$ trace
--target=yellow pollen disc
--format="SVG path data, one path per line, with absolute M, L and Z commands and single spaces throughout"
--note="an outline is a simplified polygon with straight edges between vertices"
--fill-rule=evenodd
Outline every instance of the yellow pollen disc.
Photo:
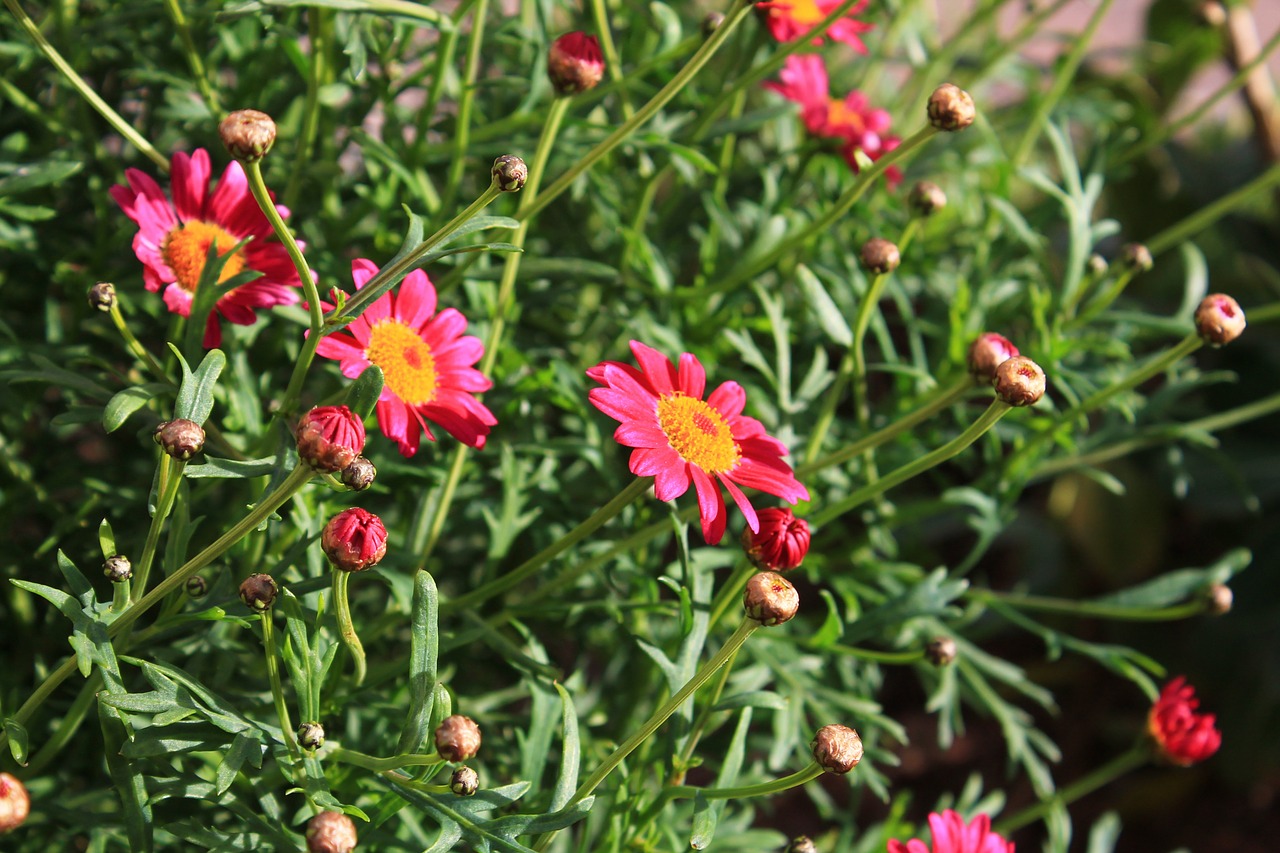
M 792 0 L 786 10 L 795 22 L 800 24 L 815 25 L 825 18 L 825 14 L 819 9 L 815 0 Z M 779 13 L 784 11 L 779 8 Z
M 828 122 L 834 125 L 842 127 L 851 127 L 858 133 L 864 132 L 866 128 L 862 115 L 855 111 L 848 109 L 843 100 L 830 99 L 828 109 Z
M 178 226 L 167 234 L 161 248 L 163 258 L 175 275 L 176 282 L 185 291 L 193 293 L 196 289 L 203 271 L 209 247 L 216 241 L 219 256 L 225 255 L 240 241 L 217 225 L 200 221 L 191 221 Z M 245 267 L 245 260 L 239 251 L 226 260 L 219 277 L 219 284 L 243 271 Z
M 364 357 L 382 369 L 386 386 L 406 403 L 413 406 L 429 403 L 435 398 L 438 386 L 434 360 L 429 347 L 419 334 L 401 321 L 387 318 L 373 326 Z
M 659 424 L 670 445 L 685 461 L 695 465 L 709 473 L 723 473 L 735 468 L 740 458 L 740 451 L 723 416 L 706 402 L 678 393 L 658 400 L 657 409 Z

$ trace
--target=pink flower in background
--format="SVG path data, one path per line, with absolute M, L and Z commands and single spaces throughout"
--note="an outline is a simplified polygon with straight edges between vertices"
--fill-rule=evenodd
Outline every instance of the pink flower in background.
M 840 5 L 841 0 L 772 0 L 757 3 L 755 7 L 764 14 L 766 25 L 775 39 L 782 42 L 790 42 L 804 37 L 833 10 Z M 865 10 L 869 0 L 863 0 L 851 8 L 844 17 L 834 22 L 827 30 L 826 36 L 834 41 L 845 43 L 859 53 L 865 55 L 868 51 L 858 34 L 874 29 L 873 24 L 855 20 L 854 16 Z M 813 39 L 814 45 L 820 45 L 825 40 L 821 35 Z
M 1185 766 L 1207 759 L 1219 749 L 1222 735 L 1215 726 L 1215 715 L 1195 712 L 1199 705 L 1194 688 L 1187 684 L 1185 677 L 1180 676 L 1167 683 L 1149 713 L 1148 728 L 1162 754 L 1176 765 Z
M 324 337 L 317 347 L 317 355 L 340 361 L 343 375 L 356 379 L 370 364 L 382 368 L 385 385 L 375 410 L 382 432 L 397 443 L 401 455 L 411 457 L 418 451 L 422 432 L 432 441 L 436 440 L 426 422 L 433 421 L 466 445 L 481 449 L 496 418 L 474 395 L 489 389 L 493 384 L 472 366 L 483 356 L 483 344 L 475 337 L 463 335 L 468 321 L 461 313 L 452 308 L 436 313 L 437 293 L 423 270 L 413 270 L 400 283 L 397 296 L 387 291 L 344 330 Z M 370 260 L 358 259 L 351 264 L 356 289 L 363 287 L 379 270 Z
M 931 813 L 928 818 L 932 839 L 932 847 L 926 846 L 924 842 L 915 839 L 905 842 L 889 840 L 886 853 L 1014 853 L 1015 846 L 990 829 L 990 818 L 984 814 L 977 815 L 971 824 L 966 824 L 962 816 L 949 808 L 941 813 Z
M 206 321 L 203 345 L 208 348 L 221 345 L 220 317 L 238 325 L 251 325 L 257 320 L 256 309 L 297 303 L 300 279 L 283 245 L 271 239 L 274 231 L 251 194 L 240 163 L 230 162 L 212 193 L 208 192 L 212 168 L 207 150 L 197 149 L 191 156 L 177 151 L 171 161 L 171 202 L 153 178 L 138 169 L 126 169 L 127 186 L 114 185 L 109 192 L 129 218 L 140 226 L 132 244 L 136 255 L 144 266 L 144 283 L 150 292 L 161 292 L 169 311 L 188 318 L 210 246 L 216 243 L 219 255 L 224 255 L 246 236 L 254 239 L 227 260 L 219 276 L 220 283 L 246 270 L 257 270 L 262 276 L 221 296 Z M 277 206 L 282 216 L 288 216 L 287 209 Z

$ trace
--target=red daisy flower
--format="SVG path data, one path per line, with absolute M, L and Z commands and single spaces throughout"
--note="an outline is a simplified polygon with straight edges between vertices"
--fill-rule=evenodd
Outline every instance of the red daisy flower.
M 1220 748 L 1222 734 L 1215 728 L 1215 715 L 1194 712 L 1200 706 L 1194 688 L 1187 684 L 1185 677 L 1179 676 L 1167 684 L 1149 712 L 1148 728 L 1162 754 L 1175 765 L 1186 766 L 1207 759 Z
M 478 338 L 463 335 L 468 321 L 460 312 L 451 308 L 436 314 L 437 295 L 425 272 L 416 269 L 403 279 L 395 296 L 389 291 L 375 301 L 343 331 L 322 338 L 316 354 L 339 361 L 343 375 L 353 379 L 373 363 L 381 368 L 386 382 L 376 408 L 381 432 L 396 442 L 403 457 L 413 456 L 418 449 L 423 431 L 431 441 L 436 439 L 425 421 L 433 421 L 463 443 L 478 449 L 484 446 L 490 427 L 498 423 L 490 411 L 472 395 L 490 389 L 493 384 L 472 366 L 483 356 L 484 346 Z M 379 271 L 370 260 L 357 259 L 352 262 L 352 276 L 358 290 Z
M 771 0 L 771 2 L 759 2 L 755 6 L 765 14 L 766 25 L 776 40 L 783 42 L 790 42 L 804 37 L 842 2 L 842 0 Z M 868 51 L 858 34 L 874 29 L 873 24 L 855 20 L 852 17 L 862 12 L 870 0 L 863 0 L 848 11 L 844 17 L 834 22 L 825 35 L 835 41 L 845 43 L 864 56 Z M 823 44 L 824 38 L 820 36 L 813 39 L 813 45 Z
M 155 180 L 137 169 L 126 169 L 127 186 L 114 185 L 109 192 L 129 218 L 140 226 L 132 244 L 136 255 L 144 266 L 144 283 L 150 292 L 160 292 L 170 311 L 188 318 L 210 245 L 216 243 L 221 256 L 246 237 L 255 238 L 226 261 L 219 278 L 222 282 L 248 269 L 261 272 L 262 276 L 221 296 L 206 321 L 203 344 L 207 349 L 221 344 L 220 317 L 238 325 L 252 325 L 257 319 L 255 309 L 297 303 L 300 279 L 283 245 L 271 239 L 274 231 L 248 188 L 247 179 L 239 162 L 230 162 L 212 193 L 208 192 L 211 168 L 208 152 L 198 148 L 191 156 L 177 151 L 171 161 L 172 204 Z M 287 208 L 276 206 L 282 216 L 288 216 Z
M 613 437 L 622 445 L 634 448 L 629 469 L 638 476 L 653 476 L 655 495 L 661 501 L 673 500 L 688 491 L 691 480 L 697 491 L 704 537 L 709 544 L 718 544 L 726 528 L 726 511 L 719 481 L 742 511 L 752 532 L 760 530 L 757 515 L 739 485 L 779 496 L 793 504 L 810 496 L 788 465 L 779 458 L 787 453 L 786 447 L 766 433 L 760 421 L 742 415 L 746 393 L 736 382 L 724 382 L 703 401 L 707 375 L 697 358 L 688 352 L 680 356 L 678 370 L 667 357 L 640 342 L 631 341 L 630 347 L 641 369 L 617 362 L 603 362 L 586 372 L 588 376 L 606 387 L 593 389 L 588 398 L 598 409 L 621 423 Z
M 895 840 L 888 841 L 887 853 L 1014 853 L 1015 845 L 990 830 L 990 818 L 984 814 L 978 815 L 971 824 L 966 824 L 962 816 L 949 808 L 941 813 L 931 813 L 928 818 L 932 837 L 932 848 L 928 847 L 921 841 L 913 839 L 905 843 Z

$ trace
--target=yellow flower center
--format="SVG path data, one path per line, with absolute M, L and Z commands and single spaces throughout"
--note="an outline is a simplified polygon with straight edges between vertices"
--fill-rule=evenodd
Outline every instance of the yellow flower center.
M 848 108 L 843 100 L 830 99 L 828 107 L 828 123 L 840 127 L 851 127 L 855 132 L 862 133 L 867 129 L 862 114 Z
M 658 400 L 657 407 L 659 424 L 671 447 L 686 461 L 712 474 L 727 472 L 736 466 L 741 456 L 739 448 L 724 417 L 706 402 L 678 392 Z
M 216 242 L 219 256 L 224 256 L 240 241 L 218 226 L 207 222 L 191 221 L 178 226 L 167 234 L 161 248 L 163 258 L 175 275 L 176 282 L 185 292 L 194 293 L 202 275 L 210 246 Z M 244 271 L 245 261 L 240 251 L 227 259 L 219 276 L 219 284 Z
M 815 25 L 825 18 L 825 14 L 818 8 L 816 0 L 792 0 L 785 10 L 781 9 L 773 10 L 776 14 L 787 14 L 795 22 L 799 24 Z
M 373 326 L 364 357 L 382 369 L 386 386 L 406 403 L 413 406 L 430 403 L 436 396 L 438 382 L 434 359 L 428 345 L 417 332 L 401 321 L 387 318 Z

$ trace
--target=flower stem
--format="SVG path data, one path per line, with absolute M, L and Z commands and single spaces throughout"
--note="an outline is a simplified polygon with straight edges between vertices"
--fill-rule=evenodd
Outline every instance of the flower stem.
M 311 159 L 318 131 L 320 106 L 319 91 L 326 75 L 329 46 L 329 13 L 325 8 L 313 7 L 307 10 L 309 40 L 311 49 L 302 125 L 288 182 L 283 195 L 284 206 L 290 209 L 294 207 Z
M 445 190 L 442 197 L 443 203 L 446 207 L 455 200 L 467 163 L 467 153 L 471 128 L 471 118 L 480 61 L 488 4 L 488 0 L 477 0 L 472 15 L 472 25 L 466 54 L 461 93 L 458 103 L 453 138 L 453 152 Z
M 413 766 L 435 767 L 445 763 L 438 754 L 409 753 L 385 758 L 380 758 L 340 747 L 325 750 L 324 758 L 378 772 Z
M 185 55 L 198 88 L 209 112 L 217 119 L 221 117 L 222 110 L 218 96 L 212 87 L 200 52 L 197 48 L 192 37 L 191 30 L 180 4 L 179 0 L 165 0 L 165 6 L 177 32 Z
M 127 348 L 136 358 L 143 362 L 157 379 L 168 384 L 176 385 L 163 368 L 138 340 L 129 328 L 121 312 L 118 299 L 111 304 L 109 311 L 109 315 L 117 330 L 124 340 Z
M 334 568 L 332 582 L 336 616 L 342 641 L 351 655 L 354 663 L 354 678 L 356 686 L 362 684 L 367 671 L 366 656 L 361 642 L 355 629 L 350 610 L 348 595 L 349 572 Z
M 280 673 L 271 611 L 269 610 L 260 614 L 262 630 L 262 639 L 266 665 L 276 711 L 282 731 L 283 740 L 295 762 L 299 762 L 301 758 L 284 695 Z
M 834 643 L 823 647 L 822 650 L 845 655 L 859 659 L 880 663 L 898 665 L 913 664 L 923 659 L 924 655 L 924 648 L 907 651 L 889 651 L 870 649 Z
M 806 784 L 826 772 L 815 762 L 811 762 L 806 768 L 784 777 L 766 782 L 750 785 L 720 788 L 706 788 L 684 785 L 671 787 L 664 790 L 662 795 L 664 799 L 691 798 L 699 795 L 706 800 L 734 799 L 767 796 Z
M 620 59 L 611 32 L 605 0 L 590 0 L 592 16 L 598 34 L 607 72 L 611 80 L 619 86 L 619 95 L 624 118 L 628 120 L 634 116 L 635 111 L 626 88 L 622 86 L 624 79 Z
M 891 472 L 878 480 L 855 491 L 843 499 L 828 505 L 811 517 L 810 523 L 817 527 L 834 519 L 895 486 L 957 455 L 990 429 L 1001 418 L 1013 407 L 996 398 L 978 419 L 956 438 L 939 448 Z
M 158 544 L 159 537 L 165 522 L 172 509 L 181 483 L 182 475 L 186 462 L 177 460 L 162 452 L 158 465 L 158 491 L 155 512 L 152 518 L 145 541 L 143 551 L 137 565 L 133 580 L 131 601 L 145 593 L 147 582 Z
M 998 832 L 1005 835 L 1043 817 L 1056 805 L 1067 805 L 1148 762 L 1150 757 L 1149 750 L 1140 744 L 1063 789 L 1052 796 L 995 823 L 993 828 Z
M 1115 605 L 1042 596 L 1035 596 L 977 588 L 972 588 L 963 594 L 967 598 L 986 603 L 1000 603 L 1019 609 L 1122 621 L 1175 621 L 1198 615 L 1206 611 L 1207 600 L 1195 600 L 1173 606 L 1155 609 Z
M 1228 213 L 1280 182 L 1280 163 L 1276 163 L 1239 189 L 1208 205 L 1144 242 L 1152 255 L 1156 256 L 1186 240 L 1209 226 Z

